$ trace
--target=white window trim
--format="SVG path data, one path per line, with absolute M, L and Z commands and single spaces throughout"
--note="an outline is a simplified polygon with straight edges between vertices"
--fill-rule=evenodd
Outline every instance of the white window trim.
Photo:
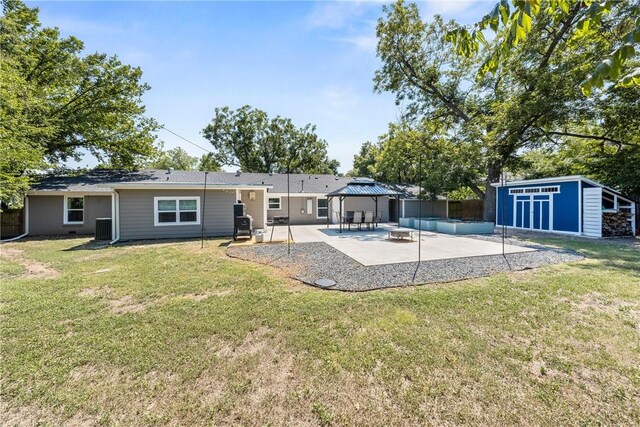
M 201 211 L 200 206 L 200 196 L 179 197 L 163 196 L 161 197 L 154 197 L 154 226 L 171 226 L 200 225 L 200 215 Z M 176 222 L 159 222 L 158 217 L 159 212 L 158 209 L 158 202 L 163 200 L 176 200 Z M 196 221 L 180 222 L 179 200 L 196 200 Z
M 556 194 L 560 193 L 560 185 L 547 185 L 543 186 L 531 187 L 527 187 L 509 188 L 509 195 L 516 195 L 520 196 L 535 195 L 552 194 Z M 551 187 L 555 187 L 558 189 L 555 191 L 540 191 L 544 188 L 548 188 Z M 534 190 L 534 189 L 539 191 L 535 192 L 528 192 L 525 190 Z M 516 190 L 516 192 L 513 191 Z
M 80 225 L 84 224 L 84 220 L 85 216 L 84 214 L 85 210 L 85 199 L 84 195 L 80 196 L 76 195 L 64 195 L 63 223 L 65 225 Z M 68 204 L 68 198 L 83 198 L 83 221 L 68 221 L 68 211 L 69 213 Z M 71 209 L 71 211 L 78 211 L 81 209 Z
M 319 205 L 319 201 L 322 200 L 326 200 L 328 199 L 325 197 L 320 197 L 316 198 L 316 218 L 319 219 L 326 219 L 328 215 L 329 209 L 329 204 L 327 200 L 327 207 L 322 209 L 326 209 L 327 213 L 327 215 L 323 216 L 319 216 L 320 209 Z
M 282 208 L 282 197 L 278 196 L 269 196 L 268 194 L 267 201 L 267 210 L 281 210 Z M 270 199 L 278 199 L 278 208 L 271 208 L 270 205 Z

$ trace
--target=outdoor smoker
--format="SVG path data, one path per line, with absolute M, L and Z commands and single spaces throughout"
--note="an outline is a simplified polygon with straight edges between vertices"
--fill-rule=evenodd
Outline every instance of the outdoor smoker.
M 235 242 L 239 236 L 248 237 L 250 240 L 252 236 L 253 221 L 251 216 L 246 214 L 246 204 L 239 201 L 233 205 L 234 211 L 234 227 L 233 238 Z

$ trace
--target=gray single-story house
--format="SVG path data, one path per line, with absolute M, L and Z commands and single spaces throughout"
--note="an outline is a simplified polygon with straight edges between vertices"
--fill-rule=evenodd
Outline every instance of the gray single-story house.
M 199 237 L 203 231 L 206 236 L 226 236 L 232 234 L 234 225 L 233 205 L 239 200 L 246 204 L 246 213 L 252 216 L 254 229 L 263 229 L 273 222 L 288 221 L 292 224 L 322 224 L 339 222 L 340 201 L 328 199 L 327 194 L 347 185 L 355 178 L 328 175 L 294 174 L 245 173 L 161 170 L 123 171 L 97 169 L 78 176 L 45 176 L 28 191 L 24 209 L 24 235 L 37 236 L 62 235 L 90 235 L 95 233 L 96 219 L 111 218 L 111 237 L 113 241 L 142 239 Z M 397 216 L 397 201 L 395 197 L 379 197 L 377 209 L 383 223 Z M 342 201 L 342 211 L 375 210 L 374 202 L 368 198 L 348 198 Z

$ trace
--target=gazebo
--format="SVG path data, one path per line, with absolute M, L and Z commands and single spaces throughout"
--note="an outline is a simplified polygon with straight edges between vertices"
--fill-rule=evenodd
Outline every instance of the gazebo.
M 372 180 L 359 178 L 350 182 L 345 186 L 339 189 L 326 194 L 328 205 L 332 199 L 339 198 L 339 216 L 340 232 L 342 232 L 343 226 L 342 202 L 348 197 L 369 197 L 375 202 L 375 212 L 374 217 L 377 218 L 378 214 L 378 197 L 395 197 L 399 200 L 401 193 L 389 189 Z M 327 227 L 329 227 L 329 221 L 330 215 L 327 215 Z M 397 203 L 399 218 L 399 203 Z

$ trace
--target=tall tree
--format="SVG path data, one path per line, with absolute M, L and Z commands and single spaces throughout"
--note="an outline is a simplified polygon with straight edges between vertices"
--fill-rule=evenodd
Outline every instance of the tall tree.
M 58 164 L 68 159 L 79 159 L 86 150 L 97 157 L 99 161 L 121 167 L 131 167 L 154 152 L 154 131 L 158 128 L 156 122 L 144 116 L 145 110 L 141 97 L 150 87 L 141 82 L 142 70 L 122 63 L 115 57 L 97 53 L 83 55 L 83 42 L 73 36 L 62 38 L 57 28 L 43 28 L 38 19 L 38 9 L 28 7 L 17 0 L 2 0 L 3 14 L 0 18 L 0 68 L 2 75 L 0 85 L 0 177 L 2 181 L 0 199 L 17 204 L 27 187 L 29 172 Z
M 176 170 L 183 170 L 187 171 L 192 170 L 196 170 L 199 163 L 198 157 L 189 155 L 185 150 L 180 147 L 177 147 L 166 151 L 160 151 L 156 157 L 156 158 L 146 164 L 145 167 L 152 169 L 167 169 L 172 168 Z
M 206 171 L 213 172 L 222 170 L 222 166 L 217 156 L 213 153 L 208 153 L 201 156 L 198 163 L 198 170 L 202 171 Z
M 451 144 L 460 144 L 481 156 L 463 174 L 467 186 L 484 200 L 484 219 L 495 219 L 495 189 L 488 184 L 498 181 L 502 167 L 517 169 L 522 152 L 549 144 L 562 144 L 571 138 L 628 144 L 633 141 L 616 139 L 607 135 L 620 123 L 629 124 L 638 135 L 639 129 L 622 114 L 623 108 L 605 110 L 606 105 L 622 106 L 636 88 L 605 87 L 598 99 L 585 97 L 578 86 L 589 75 L 589 64 L 597 62 L 603 52 L 612 51 L 619 41 L 616 30 L 626 22 L 634 22 L 639 11 L 625 3 L 612 3 L 611 11 L 584 31 L 579 43 L 571 35 L 583 16 L 582 2 L 576 2 L 567 12 L 541 7 L 526 39 L 509 49 L 509 55 L 501 58 L 491 73 L 478 73 L 486 65 L 480 58 L 499 48 L 500 38 L 479 46 L 480 54 L 469 58 L 458 54 L 449 34 L 460 27 L 456 22 L 445 23 L 438 15 L 429 23 L 422 22 L 416 4 L 406 5 L 401 1 L 384 8 L 386 15 L 377 24 L 378 52 L 383 64 L 374 77 L 375 90 L 395 93 L 397 103 L 406 106 L 408 116 L 429 124 L 427 128 L 440 124 L 446 126 L 445 136 Z M 621 72 L 627 72 L 632 60 L 621 65 Z M 466 149 L 453 152 L 464 157 Z M 608 113 L 613 120 L 600 120 Z
M 511 49 L 516 47 L 527 38 L 533 27 L 532 22 L 552 16 L 558 23 L 574 10 L 578 11 L 574 20 L 565 22 L 561 30 L 569 33 L 570 40 L 579 41 L 589 34 L 591 26 L 600 26 L 602 18 L 611 13 L 614 3 L 625 3 L 620 1 L 584 0 L 578 1 L 570 0 L 512 0 L 510 5 L 508 0 L 501 0 L 478 22 L 471 27 L 459 26 L 448 33 L 447 38 L 455 44 L 458 53 L 471 57 L 480 51 L 480 44 L 487 44 L 483 31 L 489 28 L 495 32 L 498 42 L 486 58 L 479 71 L 479 75 L 497 70 L 499 63 L 510 54 Z M 616 26 L 611 28 L 618 38 L 611 52 L 603 52 L 604 56 L 598 59 L 597 63 L 589 64 L 591 71 L 579 85 L 586 96 L 595 88 L 603 88 L 607 82 L 613 82 L 622 87 L 627 87 L 640 85 L 640 66 L 627 68 L 627 72 L 623 74 L 623 66 L 627 60 L 632 60 L 636 53 L 636 46 L 640 41 L 640 19 L 636 16 L 628 20 L 618 21 Z M 637 2 L 629 1 L 626 7 L 638 8 Z M 541 8 L 547 14 L 541 14 Z
M 348 172 L 347 175 L 355 177 L 367 177 L 375 179 L 379 179 L 377 171 L 377 167 L 378 158 L 380 153 L 379 144 L 377 144 L 367 141 L 361 145 L 359 153 L 355 154 L 353 160 L 353 169 Z
M 247 172 L 284 172 L 291 167 L 293 159 L 295 159 L 296 169 L 304 173 L 337 173 L 338 162 L 327 157 L 327 143 L 316 135 L 315 126 L 308 124 L 301 128 L 297 128 L 290 119 L 278 116 L 270 120 L 264 111 L 246 105 L 236 110 L 232 110 L 228 107 L 216 108 L 212 121 L 203 131 L 204 137 L 210 141 L 216 151 L 217 158 L 224 164 L 236 166 Z

